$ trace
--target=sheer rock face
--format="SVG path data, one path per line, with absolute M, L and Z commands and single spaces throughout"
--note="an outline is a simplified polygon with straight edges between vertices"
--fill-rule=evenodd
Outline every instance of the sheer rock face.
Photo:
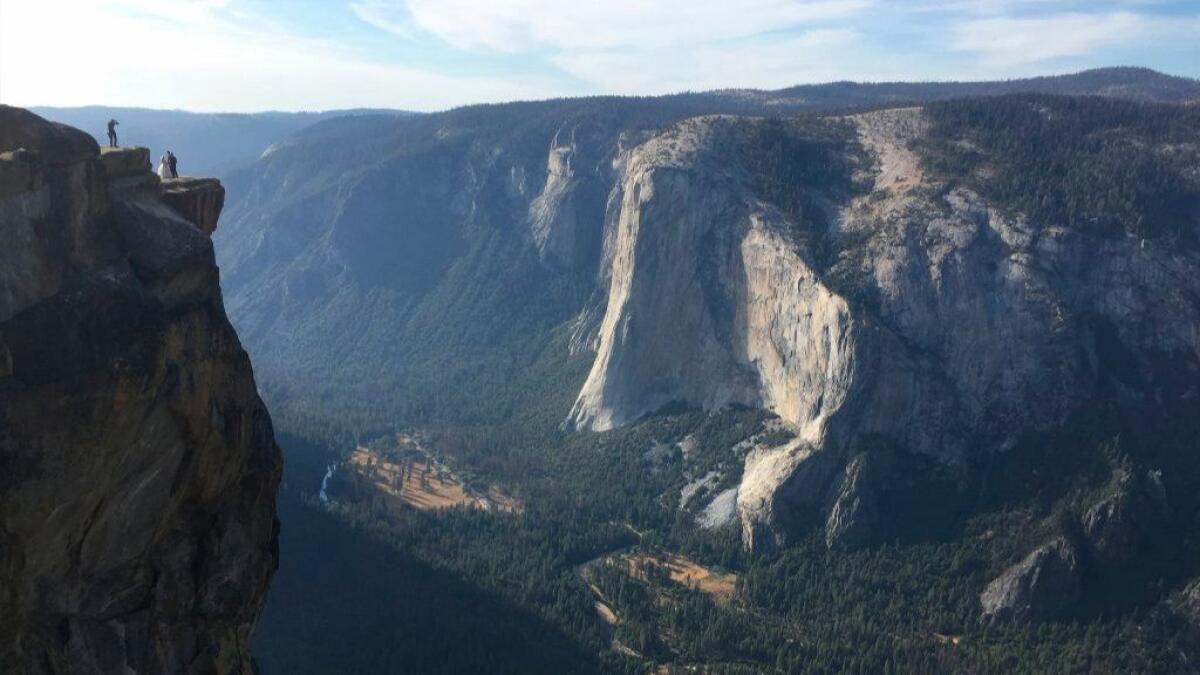
M 38 673 L 253 673 L 247 642 L 277 560 L 274 498 L 281 465 L 268 414 L 257 394 L 250 363 L 225 315 L 210 239 L 159 200 L 156 180 L 134 152 L 101 155 L 94 141 L 81 132 L 52 124 L 24 111 L 0 105 L 0 240 L 0 414 L 0 671 Z
M 596 359 L 564 426 L 597 431 L 628 423 L 669 403 L 683 402 L 712 409 L 736 403 L 770 409 L 796 430 L 796 439 L 781 447 L 756 449 L 747 459 L 737 501 L 746 545 L 759 549 L 784 544 L 804 513 L 825 508 L 857 440 L 868 436 L 950 465 L 961 465 L 974 453 L 998 451 L 1024 431 L 1050 428 L 1099 395 L 1106 371 L 1128 367 L 1137 382 L 1159 382 L 1154 355 L 1166 355 L 1188 369 L 1200 362 L 1200 277 L 1196 252 L 1131 237 L 1104 237 L 1055 226 L 1037 226 L 967 190 L 927 178 L 911 146 L 928 131 L 921 109 L 884 110 L 846 118 L 854 130 L 844 149 L 868 190 L 852 198 L 830 193 L 814 197 L 827 214 L 829 236 L 842 250 L 832 262 L 821 263 L 819 252 L 787 235 L 801 227 L 754 190 L 733 152 L 739 132 L 763 122 L 744 118 L 710 117 L 687 120 L 629 150 L 613 163 L 620 176 L 610 196 L 599 279 L 607 285 L 607 305 L 595 335 Z M 1153 402 L 1130 390 L 1121 403 L 1150 410 Z M 1134 356 L 1114 365 L 1104 344 Z
M 1067 540 L 1058 538 L 1036 549 L 1020 562 L 1008 569 L 985 588 L 980 599 L 983 610 L 982 620 L 989 623 L 1020 622 L 1058 617 L 1069 611 L 1080 596 L 1080 587 L 1078 554 Z
M 816 440 L 823 415 L 839 406 L 852 365 L 847 356 L 854 337 L 846 303 L 821 284 L 810 267 L 780 234 L 786 224 L 780 211 L 755 203 L 733 177 L 725 174 L 707 144 L 739 123 L 732 118 L 704 118 L 684 122 L 672 133 L 654 139 L 632 151 L 619 192 L 619 217 L 615 219 L 606 276 L 610 279 L 607 312 L 601 324 L 597 359 L 568 419 L 573 427 L 602 430 L 625 424 L 668 403 L 683 400 L 714 409 L 731 404 L 764 405 L 805 429 L 805 439 Z

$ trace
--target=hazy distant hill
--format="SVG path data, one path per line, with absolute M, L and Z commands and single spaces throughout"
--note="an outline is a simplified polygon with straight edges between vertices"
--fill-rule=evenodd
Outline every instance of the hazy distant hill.
M 339 116 L 367 114 L 409 114 L 398 111 L 357 109 L 325 112 L 202 113 L 173 110 L 96 106 L 66 108 L 54 107 L 33 107 L 32 111 L 50 120 L 67 124 L 91 133 L 101 145 L 107 145 L 106 126 L 108 119 L 117 118 L 119 140 L 121 144 L 148 146 L 154 162 L 169 148 L 180 160 L 180 171 L 189 175 L 220 175 L 229 169 L 256 159 L 268 146 L 292 133 L 317 122 Z
M 771 93 L 784 97 L 801 99 L 814 103 L 845 105 L 850 100 L 869 104 L 882 101 L 933 100 L 966 96 L 989 96 L 1024 92 L 1047 93 L 1066 95 L 1097 95 L 1163 102 L 1182 102 L 1200 100 L 1200 80 L 1169 75 L 1145 68 L 1127 67 L 1114 67 L 1090 70 L 1071 74 L 999 81 L 909 83 L 905 82 L 877 83 L 844 82 L 816 85 L 804 85 L 782 89 Z

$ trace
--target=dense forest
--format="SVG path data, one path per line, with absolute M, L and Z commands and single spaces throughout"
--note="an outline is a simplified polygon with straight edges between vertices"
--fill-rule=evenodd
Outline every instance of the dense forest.
M 948 180 L 968 183 L 993 201 L 1026 216 L 1037 225 L 1059 225 L 1092 232 L 1150 237 L 1172 236 L 1194 246 L 1200 215 L 1200 182 L 1194 174 L 1198 159 L 1185 142 L 1194 140 L 1200 128 L 1200 109 L 1194 106 L 1178 106 L 1100 98 L 1024 95 L 991 99 L 962 99 L 933 103 L 925 107 L 933 128 L 924 150 L 928 165 Z
M 996 478 L 983 488 L 933 495 L 945 521 L 942 527 L 920 528 L 877 546 L 854 552 L 829 551 L 818 531 L 781 553 L 761 558 L 745 554 L 733 529 L 705 530 L 676 505 L 687 478 L 723 465 L 737 471 L 736 441 L 764 430 L 770 420 L 757 410 L 732 411 L 714 415 L 671 409 L 628 428 L 539 446 L 533 441 L 498 457 L 484 445 L 446 435 L 440 441 L 462 454 L 446 457 L 467 473 L 500 477 L 528 506 L 521 514 L 490 513 L 471 508 L 395 512 L 375 499 L 322 505 L 314 498 L 328 452 L 295 439 L 285 439 L 292 462 L 282 500 L 284 563 L 257 641 L 264 672 L 374 672 L 380 665 L 424 659 L 422 672 L 458 672 L 480 667 L 491 672 L 646 672 L 652 663 L 705 664 L 708 672 L 869 673 L 892 672 L 1184 672 L 1197 647 L 1195 630 L 1154 593 L 1182 587 L 1196 551 L 1161 568 L 1129 571 L 1088 582 L 1125 588 L 1107 603 L 1066 619 L 1029 626 L 987 625 L 979 621 L 978 594 L 988 579 L 1023 554 L 1027 542 L 1059 529 L 1091 496 L 1106 489 L 1115 466 L 1135 460 L 1094 419 L 1079 420 L 1056 435 L 1031 437 L 989 473 Z M 735 594 L 726 602 L 652 572 L 640 578 L 606 561 L 606 556 L 638 552 L 673 552 L 737 577 Z M 612 627 L 599 618 L 579 567 L 590 563 L 597 572 L 588 577 L 621 620 Z M 685 458 L 676 443 L 693 433 L 696 449 Z

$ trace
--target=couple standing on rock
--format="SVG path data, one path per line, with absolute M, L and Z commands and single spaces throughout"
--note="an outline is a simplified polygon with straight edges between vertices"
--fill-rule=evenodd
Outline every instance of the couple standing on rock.
M 161 157 L 158 171 L 158 175 L 163 179 L 178 177 L 177 168 L 177 158 L 172 152 L 168 150 L 165 155 Z

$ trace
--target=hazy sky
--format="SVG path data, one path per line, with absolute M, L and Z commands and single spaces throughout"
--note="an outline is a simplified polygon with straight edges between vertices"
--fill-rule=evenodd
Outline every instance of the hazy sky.
M 599 93 L 644 94 L 732 87 L 778 88 L 795 84 L 836 80 L 989 79 L 1065 72 L 1105 65 L 1141 65 L 1180 75 L 1200 77 L 1200 0 L 243 0 L 0 0 L 0 102 L 21 105 L 125 105 L 205 111 L 308 110 L 354 107 L 387 107 L 429 111 L 467 103 Z

